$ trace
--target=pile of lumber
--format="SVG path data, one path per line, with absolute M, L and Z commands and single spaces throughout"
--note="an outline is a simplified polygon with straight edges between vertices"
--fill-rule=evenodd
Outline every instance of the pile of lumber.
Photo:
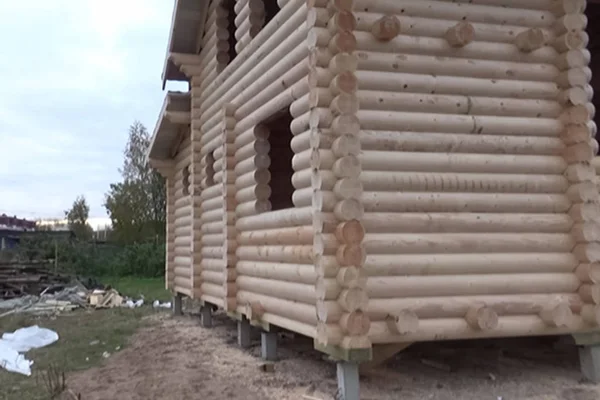
M 7 299 L 19 297 L 26 295 L 39 295 L 47 289 L 57 285 L 62 285 L 69 282 L 69 278 L 61 275 L 54 272 L 54 263 L 51 261 L 2 261 L 0 264 L 0 299 Z

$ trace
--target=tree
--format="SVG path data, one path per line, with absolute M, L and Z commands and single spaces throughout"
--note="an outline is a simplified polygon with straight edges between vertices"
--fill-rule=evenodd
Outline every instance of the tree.
M 166 213 L 166 199 L 164 179 L 146 163 L 146 151 L 150 144 L 150 136 L 147 130 L 140 122 L 136 121 L 129 127 L 129 138 L 124 153 L 124 161 L 123 166 L 119 171 L 123 178 L 122 182 L 111 184 L 105 200 L 105 207 L 113 225 L 113 237 L 119 242 L 125 244 L 139 242 L 160 236 L 164 236 Z
M 69 228 L 73 231 L 78 239 L 85 240 L 89 240 L 93 235 L 93 230 L 88 223 L 89 213 L 90 209 L 84 196 L 83 195 L 77 197 L 70 210 L 65 211 L 65 215 L 67 219 Z

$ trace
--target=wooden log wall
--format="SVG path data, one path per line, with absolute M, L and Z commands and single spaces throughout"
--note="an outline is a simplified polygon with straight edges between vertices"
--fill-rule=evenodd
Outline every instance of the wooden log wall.
M 236 14 L 235 21 L 235 37 L 237 41 L 235 48 L 239 54 L 259 32 L 263 27 L 266 21 L 266 12 L 264 0 L 236 0 L 235 9 Z
M 175 180 L 173 169 L 169 169 L 166 178 L 166 228 L 165 273 L 165 278 L 166 288 L 169 290 L 173 290 L 175 277 L 174 271 L 175 267 L 174 263 L 175 259 Z
M 236 293 L 237 310 L 254 319 L 258 318 L 310 336 L 315 336 L 314 286 L 315 276 L 312 261 L 312 238 L 303 237 L 300 244 L 293 240 L 294 228 L 304 235 L 311 233 L 312 215 L 310 207 L 302 209 L 298 216 L 295 211 L 284 210 L 280 213 L 260 214 L 270 209 L 268 184 L 270 180 L 268 148 L 264 141 L 267 136 L 263 122 L 308 93 L 306 6 L 304 0 L 291 0 L 229 64 L 223 71 L 218 71 L 214 59 L 216 55 L 214 33 L 224 11 L 220 5 L 211 4 L 203 41 L 205 45 L 198 56 L 172 54 L 171 58 L 192 80 L 192 134 L 194 149 L 193 161 L 194 201 L 194 258 L 195 296 L 224 308 L 234 306 L 231 295 Z M 298 292 L 277 290 L 271 292 L 261 287 L 263 282 L 268 288 L 288 284 L 298 286 Z M 287 239 L 280 243 L 279 227 L 288 229 Z M 259 235 L 262 244 L 258 244 L 253 237 L 245 238 L 250 233 Z M 303 298 L 304 302 L 297 304 L 295 298 Z M 276 273 L 269 277 L 274 268 Z
M 589 63 L 582 2 L 574 0 L 471 1 L 427 0 L 354 0 L 356 50 L 360 133 L 358 163 L 363 194 L 366 259 L 368 314 L 371 320 L 369 338 L 375 343 L 552 333 L 584 329 L 597 325 L 596 287 L 585 273 L 597 259 L 598 226 L 590 221 L 597 218 L 597 190 L 588 184 L 594 175 L 589 166 L 593 153 L 593 133 Z M 321 151 L 321 163 L 335 163 L 334 151 Z M 327 73 L 318 70 L 317 80 L 327 83 Z M 338 318 L 343 313 L 331 302 L 330 308 Z M 333 186 L 333 174 L 322 179 Z M 348 75 L 343 84 L 353 81 Z
M 312 243 L 312 213 L 309 202 L 302 208 L 294 208 L 272 211 L 271 195 L 278 190 L 279 185 L 271 186 L 272 178 L 269 168 L 271 164 L 269 136 L 282 134 L 300 119 L 295 117 L 287 126 L 282 126 L 278 117 L 298 100 L 307 96 L 309 91 L 308 64 L 308 50 L 305 43 L 307 35 L 306 20 L 306 6 L 302 0 L 290 1 L 274 18 L 276 24 L 282 24 L 277 33 L 269 32 L 271 25 L 267 25 L 249 46 L 268 37 L 260 51 L 268 54 L 259 69 L 252 69 L 246 73 L 253 74 L 257 82 L 247 81 L 240 88 L 235 86 L 229 90 L 237 92 L 231 103 L 235 108 L 236 129 L 235 148 L 236 198 L 238 205 L 236 209 L 237 251 L 237 262 L 238 310 L 252 320 L 263 320 L 314 337 L 316 328 L 315 305 L 316 301 Z M 286 202 L 277 193 L 275 200 L 278 205 Z M 265 122 L 277 119 L 277 126 Z M 248 46 L 240 56 L 247 54 Z M 264 31 L 271 36 L 262 36 Z
M 309 130 L 299 134 L 293 144 L 298 154 L 295 165 L 309 167 L 312 172 L 298 171 L 295 176 L 296 181 L 303 181 L 302 176 L 310 177 L 310 190 L 300 190 L 295 193 L 295 200 L 301 201 L 305 194 L 315 213 L 313 221 L 315 231 L 314 248 L 318 278 L 317 287 L 317 342 L 324 346 L 338 346 L 348 349 L 370 348 L 371 344 L 367 336 L 370 328 L 370 320 L 367 314 L 368 299 L 366 274 L 363 269 L 366 255 L 362 242 L 366 234 L 362 221 L 364 212 L 362 202 L 363 186 L 360 180 L 362 164 L 358 157 L 361 152 L 359 132 L 357 84 L 356 19 L 352 11 L 352 1 L 314 1 L 309 11 L 308 21 L 311 28 L 308 38 L 310 53 L 311 81 L 314 85 L 309 96 L 296 102 L 291 111 L 303 108 L 310 109 L 308 116 Z
M 191 297 L 193 293 L 193 273 L 191 253 L 192 247 L 192 213 L 191 180 L 183 177 L 189 174 L 191 155 L 191 142 L 189 134 L 181 144 L 179 151 L 175 157 L 175 169 L 173 177 L 174 201 L 174 258 L 173 262 L 174 268 L 174 283 L 173 287 L 176 292 L 184 294 Z

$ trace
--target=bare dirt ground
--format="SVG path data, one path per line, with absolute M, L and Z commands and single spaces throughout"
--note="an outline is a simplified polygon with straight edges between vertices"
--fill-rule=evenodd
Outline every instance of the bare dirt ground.
M 204 399 L 284 400 L 314 398 L 326 400 L 334 400 L 336 390 L 335 365 L 320 353 L 313 350 L 312 342 L 305 338 L 284 335 L 280 340 L 280 359 L 273 373 L 261 371 L 260 344 L 258 337 L 252 349 L 244 350 L 237 348 L 235 322 L 223 315 L 215 316 L 213 329 L 203 329 L 195 316 L 174 319 L 167 315 L 153 316 L 151 323 L 134 335 L 128 348 L 114 355 L 101 367 L 74 374 L 69 377 L 68 384 L 71 389 L 82 394 L 84 400 L 107 399 L 147 400 Z M 422 344 L 411 347 L 386 365 L 371 372 L 361 378 L 361 398 L 365 400 L 422 400 L 426 399 L 443 400 L 600 400 L 600 386 L 581 382 L 576 347 L 558 342 L 553 338 L 524 339 Z

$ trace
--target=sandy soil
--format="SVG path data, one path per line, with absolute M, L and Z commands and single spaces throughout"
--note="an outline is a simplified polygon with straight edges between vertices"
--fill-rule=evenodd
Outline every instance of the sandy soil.
M 261 371 L 260 344 L 258 337 L 251 349 L 244 350 L 237 348 L 235 323 L 223 315 L 216 316 L 214 329 L 200 328 L 198 318 L 193 316 L 174 319 L 166 315 L 154 317 L 152 323 L 134 336 L 129 347 L 111 356 L 104 366 L 72 375 L 68 379 L 69 387 L 82 395 L 83 400 L 108 399 L 146 400 L 157 399 L 204 399 L 287 400 L 312 398 L 334 400 L 336 390 L 335 365 L 322 354 L 314 351 L 310 340 L 285 334 L 280 338 L 280 359 L 273 373 Z M 422 344 L 411 347 L 386 365 L 370 372 L 361 379 L 361 398 L 365 400 L 421 400 L 425 399 L 444 400 L 600 400 L 600 387 L 581 382 L 576 347 L 551 339 L 524 339 Z

